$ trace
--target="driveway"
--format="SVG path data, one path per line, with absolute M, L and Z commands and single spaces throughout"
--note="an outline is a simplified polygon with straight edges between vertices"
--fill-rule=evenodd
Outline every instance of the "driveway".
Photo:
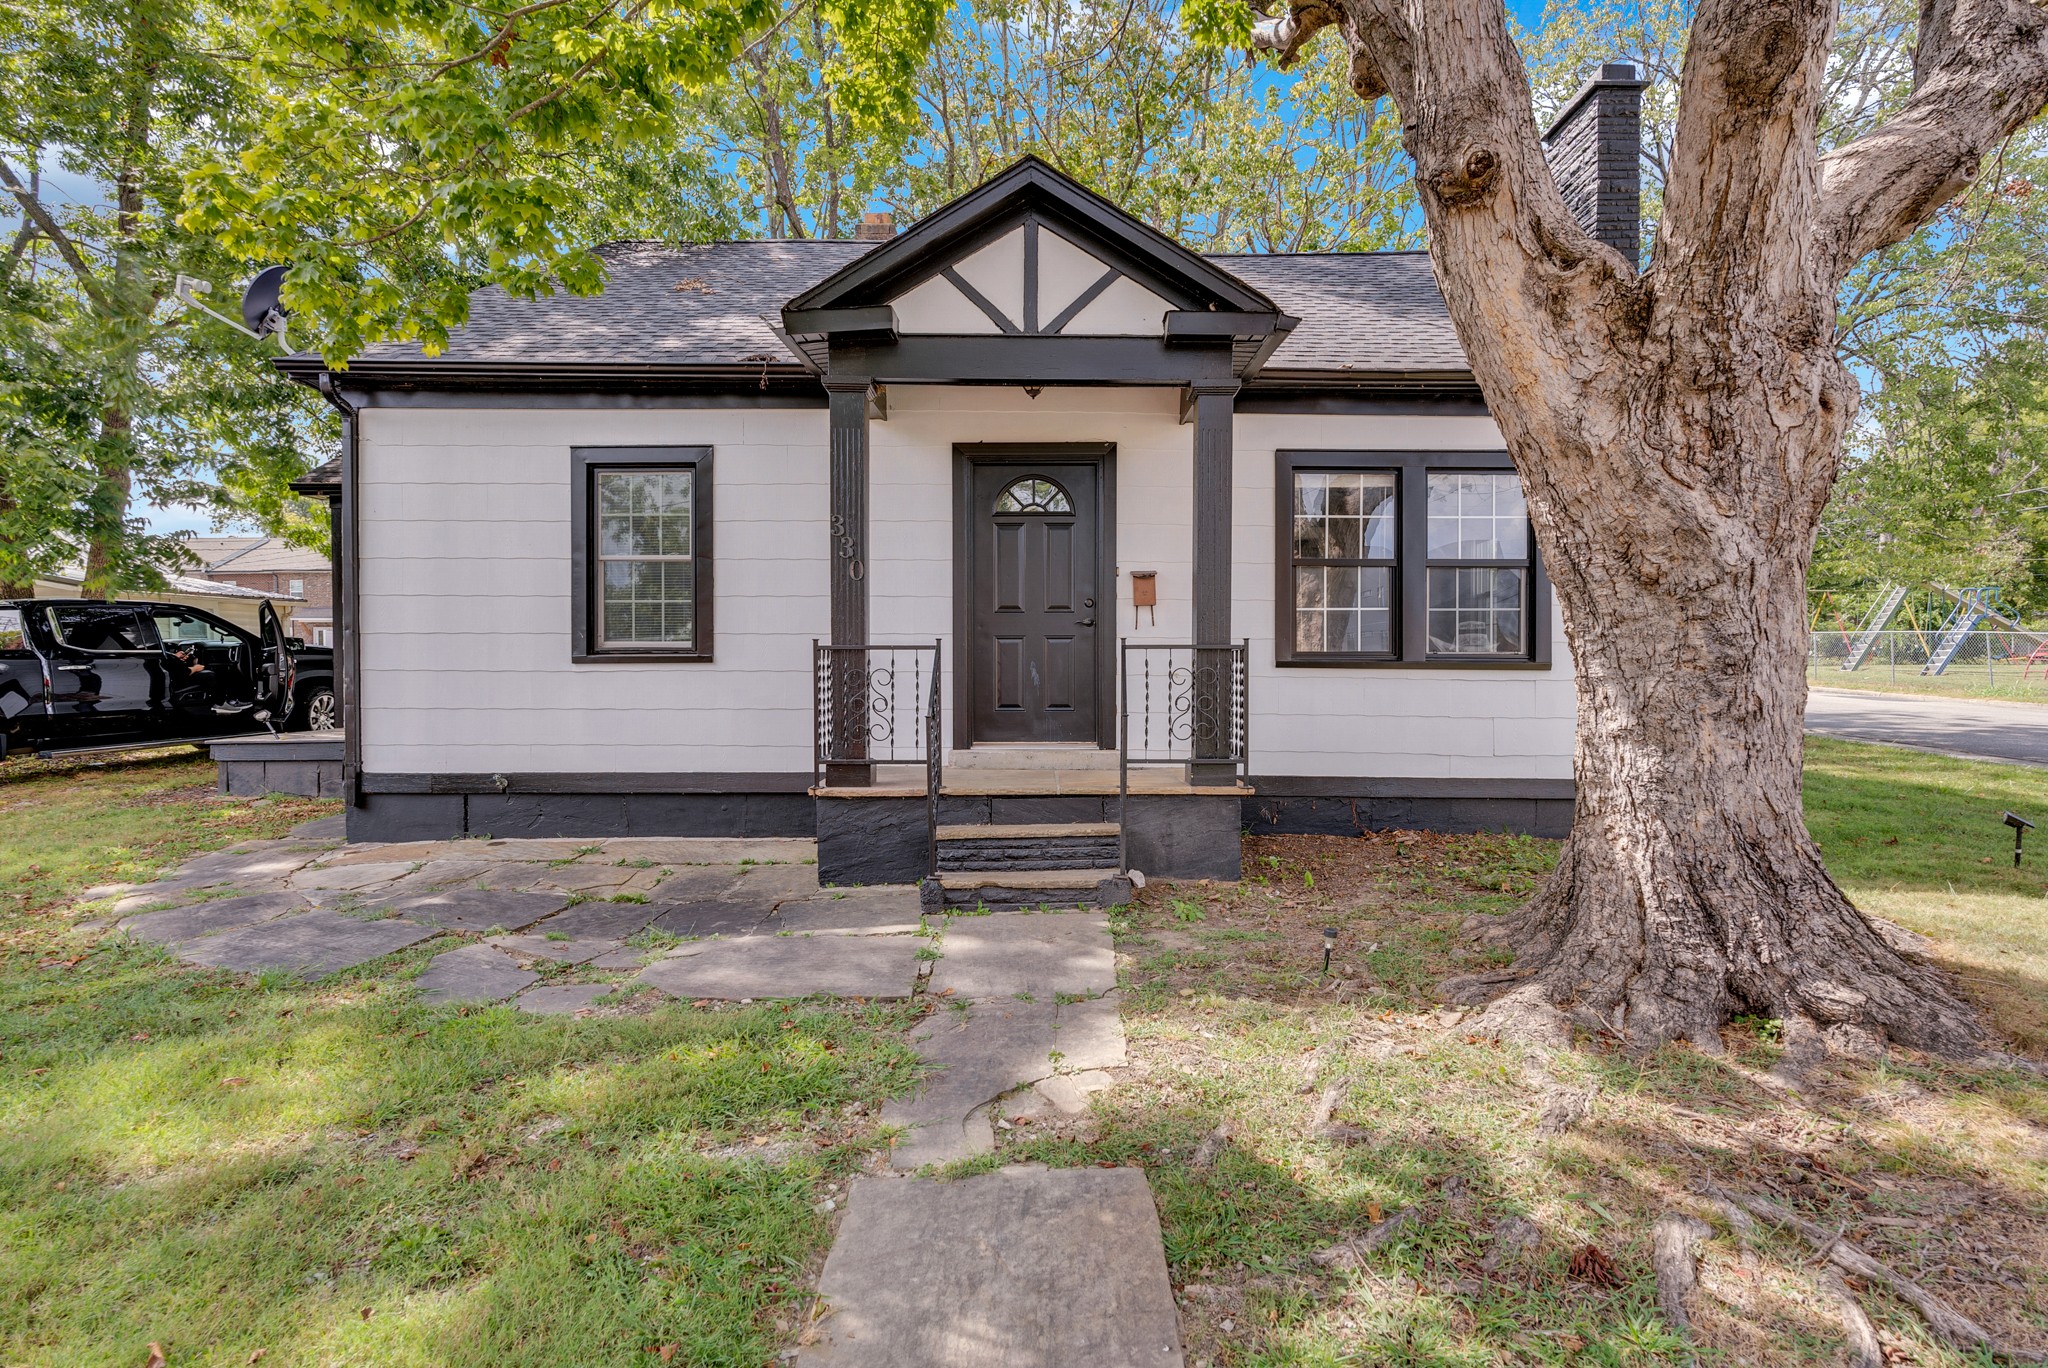
M 2048 706 L 2025 703 L 1925 697 L 1819 688 L 1810 691 L 1805 720 L 1807 732 L 1844 739 L 1892 744 L 1963 757 L 2048 768 Z

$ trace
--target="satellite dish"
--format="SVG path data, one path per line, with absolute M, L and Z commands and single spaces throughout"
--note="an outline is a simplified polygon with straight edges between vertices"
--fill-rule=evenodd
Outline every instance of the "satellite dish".
M 266 268 L 255 276 L 246 289 L 241 302 L 241 315 L 244 326 L 252 335 L 259 338 L 284 331 L 287 314 L 280 301 L 281 286 L 287 271 L 286 266 L 279 265 Z

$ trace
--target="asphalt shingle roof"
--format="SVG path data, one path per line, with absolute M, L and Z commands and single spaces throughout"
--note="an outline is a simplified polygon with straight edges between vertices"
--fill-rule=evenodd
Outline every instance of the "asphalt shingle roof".
M 735 365 L 771 358 L 784 363 L 798 361 L 771 326 L 785 302 L 873 248 L 874 243 L 835 241 L 745 241 L 689 245 L 626 241 L 598 249 L 610 272 L 605 290 L 597 296 L 554 295 L 534 300 L 514 299 L 494 286 L 473 294 L 469 324 L 453 332 L 440 360 L 456 363 Z M 1266 365 L 1265 374 L 1286 370 L 1427 371 L 1467 367 L 1425 253 L 1334 254 L 1219 254 L 1208 258 L 1264 293 L 1302 322 Z M 416 344 L 382 344 L 365 350 L 363 362 L 428 360 Z
M 1469 364 L 1457 338 L 1426 252 L 1210 255 L 1209 259 L 1272 298 L 1285 312 L 1302 320 L 1264 368 L 1265 375 L 1277 370 L 1465 370 Z

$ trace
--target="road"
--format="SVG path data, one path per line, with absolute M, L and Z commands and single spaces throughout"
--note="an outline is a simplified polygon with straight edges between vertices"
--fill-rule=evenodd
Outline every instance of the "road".
M 1959 756 L 2048 768 L 2048 706 L 2026 703 L 1910 696 L 1818 688 L 1810 692 L 1805 721 L 1807 732 L 1850 740 L 1887 743 Z

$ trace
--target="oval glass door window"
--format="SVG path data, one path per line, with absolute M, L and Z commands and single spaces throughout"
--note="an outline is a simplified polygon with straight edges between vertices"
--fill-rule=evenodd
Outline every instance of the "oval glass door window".
M 995 501 L 994 513 L 1023 513 L 1066 514 L 1073 511 L 1072 501 L 1065 490 L 1054 481 L 1034 476 L 1016 480 L 1002 490 Z

